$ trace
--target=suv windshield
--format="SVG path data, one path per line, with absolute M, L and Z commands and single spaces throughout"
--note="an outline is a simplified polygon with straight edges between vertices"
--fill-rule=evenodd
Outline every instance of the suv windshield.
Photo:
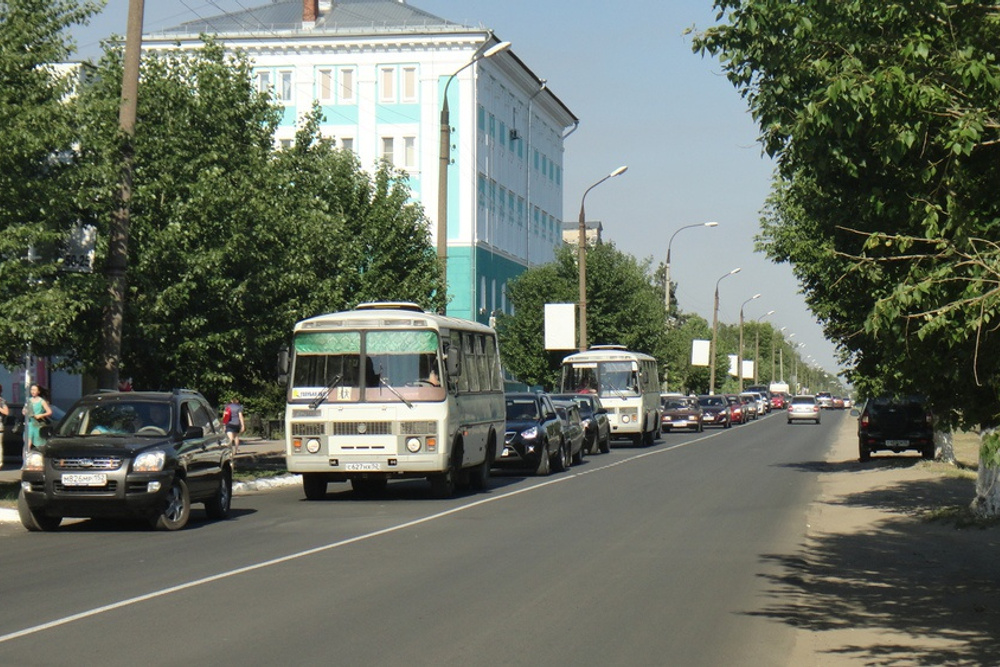
M 161 402 L 141 401 L 118 401 L 109 403 L 79 404 L 63 419 L 58 428 L 57 435 L 66 436 L 95 435 L 136 435 L 161 436 L 171 432 L 171 426 L 175 421 L 171 404 Z

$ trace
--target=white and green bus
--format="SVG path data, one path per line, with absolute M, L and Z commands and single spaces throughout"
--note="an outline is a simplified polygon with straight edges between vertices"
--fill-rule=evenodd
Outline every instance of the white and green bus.
M 312 317 L 295 324 L 291 358 L 282 361 L 288 380 L 285 428 L 287 469 L 302 476 L 305 498 L 313 500 L 325 498 L 328 483 L 350 481 L 356 493 L 371 493 L 384 489 L 390 479 L 421 477 L 429 480 L 436 496 L 450 496 L 458 484 L 484 489 L 504 434 L 505 410 L 503 383 L 495 331 L 482 324 L 429 313 L 412 303 L 385 302 L 360 304 L 355 310 Z
M 655 358 L 647 354 L 631 351 L 620 345 L 593 345 L 588 350 L 570 355 L 562 360 L 561 393 L 596 393 L 609 414 L 612 437 L 632 439 L 637 444 L 651 445 L 659 438 L 661 409 L 657 362 Z

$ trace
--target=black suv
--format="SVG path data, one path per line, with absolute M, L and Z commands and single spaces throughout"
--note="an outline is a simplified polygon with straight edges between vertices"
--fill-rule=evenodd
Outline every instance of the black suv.
M 560 472 L 569 469 L 571 462 L 570 444 L 564 438 L 562 421 L 558 415 L 549 395 L 541 393 L 506 393 L 506 431 L 503 451 L 494 464 L 497 468 L 529 468 L 539 475 L 548 475 L 553 470 Z
M 933 459 L 935 451 L 933 435 L 933 417 L 924 400 L 918 397 L 897 398 L 881 397 L 867 400 L 861 410 L 851 412 L 858 415 L 859 460 L 863 462 L 870 460 L 871 453 L 882 449 L 899 453 L 905 450 L 918 450 L 924 459 Z
M 17 502 L 21 523 L 31 531 L 56 529 L 64 517 L 138 517 L 147 519 L 152 527 L 162 530 L 178 530 L 187 524 L 193 502 L 202 502 L 210 518 L 221 519 L 228 517 L 232 494 L 233 451 L 215 410 L 198 392 L 178 389 L 171 392 L 101 392 L 82 397 L 51 430 L 43 449 L 30 452 L 22 469 L 22 488 Z

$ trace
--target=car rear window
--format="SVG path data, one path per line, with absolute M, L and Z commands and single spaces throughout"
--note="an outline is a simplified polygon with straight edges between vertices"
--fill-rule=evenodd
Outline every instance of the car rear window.
M 806 404 L 810 405 L 815 404 L 815 399 L 812 397 L 801 397 L 797 396 L 792 399 L 792 404 Z

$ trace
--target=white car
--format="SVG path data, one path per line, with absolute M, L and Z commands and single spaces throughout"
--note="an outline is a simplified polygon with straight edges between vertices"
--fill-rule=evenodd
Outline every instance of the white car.
M 820 406 L 815 395 L 798 395 L 793 397 L 789 403 L 787 414 L 787 423 L 790 424 L 794 421 L 813 421 L 817 424 L 820 424 Z

